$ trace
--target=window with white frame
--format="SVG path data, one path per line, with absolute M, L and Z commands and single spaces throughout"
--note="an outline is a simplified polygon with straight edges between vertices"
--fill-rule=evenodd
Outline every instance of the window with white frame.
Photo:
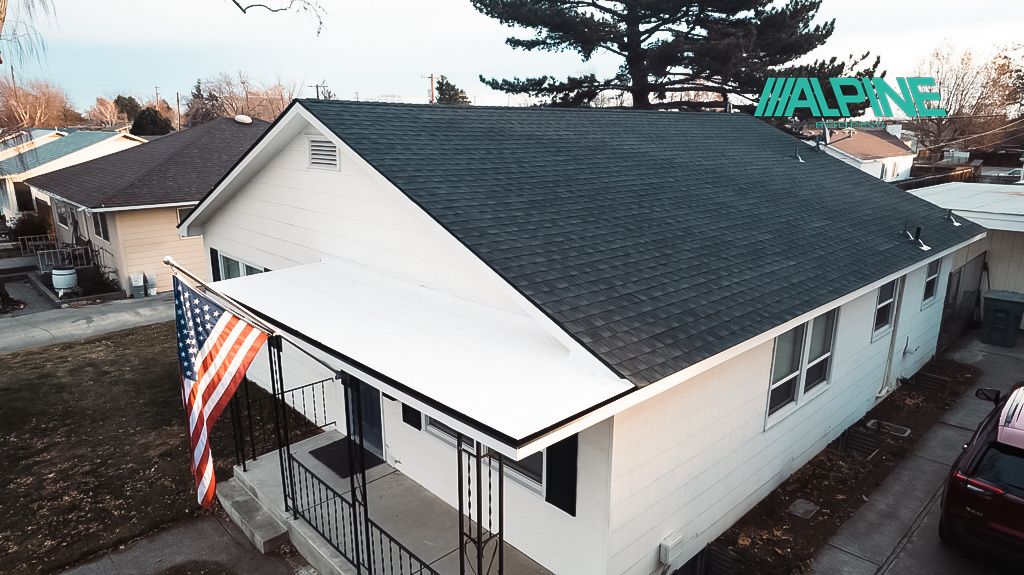
M 70 229 L 71 214 L 72 208 L 66 203 L 59 201 L 55 201 L 54 204 L 57 217 L 57 223 L 66 229 Z
M 928 265 L 926 276 L 923 299 L 924 302 L 928 302 L 934 299 L 937 292 L 938 279 L 940 268 L 940 260 L 936 260 Z
M 108 228 L 106 214 L 101 212 L 92 212 L 94 234 L 99 237 L 108 242 L 110 241 L 109 231 Z
M 251 265 L 234 258 L 220 254 L 220 268 L 221 272 L 220 279 L 225 280 L 244 276 L 248 276 L 263 273 L 265 269 Z
M 518 462 L 505 457 L 505 467 L 515 473 L 517 477 L 530 481 L 538 487 L 543 485 L 545 453 L 542 451 L 529 456 Z M 425 416 L 427 429 L 449 441 L 454 442 L 457 437 L 457 432 L 450 427 L 428 416 Z M 464 448 L 471 451 L 475 450 L 475 441 L 467 437 L 463 437 Z
M 891 327 L 896 305 L 896 298 L 898 290 L 898 280 L 893 280 L 881 286 L 878 291 L 873 331 L 878 332 L 882 331 Z
M 807 392 L 828 382 L 831 367 L 836 325 L 837 310 L 832 310 L 792 329 L 776 338 L 768 405 L 769 416 L 774 414 L 787 405 L 800 403 Z

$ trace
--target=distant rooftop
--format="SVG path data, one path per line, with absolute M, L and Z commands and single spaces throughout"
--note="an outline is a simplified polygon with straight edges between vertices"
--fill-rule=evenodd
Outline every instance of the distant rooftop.
M 97 132 L 77 131 L 45 145 L 21 153 L 0 162 L 0 177 L 24 173 L 60 158 L 111 138 L 124 136 L 124 134 L 109 132 Z
M 931 202 L 942 208 L 948 209 L 990 229 L 1018 231 L 1024 231 L 1024 184 L 999 184 L 953 182 L 911 190 L 911 194 Z
M 884 130 L 870 129 L 851 129 L 847 130 L 830 130 L 830 146 L 861 160 L 873 160 L 904 156 L 914 156 L 914 152 L 900 139 Z M 809 132 L 813 135 L 820 133 L 820 129 Z

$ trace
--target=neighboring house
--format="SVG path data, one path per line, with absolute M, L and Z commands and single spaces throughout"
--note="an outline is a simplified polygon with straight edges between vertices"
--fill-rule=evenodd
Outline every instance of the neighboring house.
M 52 129 L 27 129 L 23 130 L 18 130 L 0 139 L 0 161 L 26 151 L 40 146 L 53 141 L 67 135 L 68 133 Z
M 337 391 L 327 406 L 341 431 L 351 413 L 360 413 L 367 448 L 454 507 L 462 505 L 453 435 L 460 433 L 507 457 L 504 540 L 556 574 L 664 574 L 658 549 L 666 538 L 679 537 L 670 570 L 689 560 L 934 355 L 951 254 L 984 237 L 984 229 L 968 221 L 954 227 L 936 207 L 822 154 L 793 154 L 799 141 L 747 115 L 577 109 L 428 106 L 297 100 L 179 227 L 185 237 L 203 236 L 211 257 L 206 271 L 222 291 L 330 366 L 330 371 L 285 348 L 285 387 L 343 373 L 340 383 L 362 381 L 361 406 L 346 408 Z M 250 378 L 269 386 L 266 361 L 255 361 Z M 918 241 L 900 235 L 906 225 L 923 228 Z
M 914 159 L 916 155 L 906 143 L 900 139 L 900 127 L 896 125 L 888 127 L 897 133 L 879 129 L 857 129 L 829 130 L 823 148 L 828 154 L 860 169 L 884 181 L 895 181 L 909 178 Z M 808 131 L 809 135 L 819 135 L 821 130 Z
M 976 245 L 987 252 L 985 273 L 980 282 L 982 293 L 989 290 L 1002 290 L 1024 292 L 1024 186 L 1017 184 L 997 184 L 954 182 L 912 190 L 912 194 L 945 209 L 951 210 L 955 219 L 975 222 L 989 230 L 987 237 Z
M 228 118 L 221 118 L 184 131 L 174 133 L 147 144 L 31 178 L 27 183 L 35 196 L 44 198 L 51 204 L 57 235 L 62 243 L 88 243 L 106 252 L 105 263 L 116 270 L 123 289 L 130 291 L 130 274 L 157 270 L 156 286 L 159 293 L 171 289 L 171 279 L 161 262 L 164 255 L 171 255 L 186 265 L 203 266 L 206 262 L 201 238 L 180 238 L 176 226 L 195 205 L 242 156 L 270 124 L 257 120 L 244 124 Z
M 18 153 L 0 161 L 0 210 L 6 218 L 16 217 L 24 212 L 39 211 L 45 215 L 50 213 L 50 206 L 37 204 L 34 199 L 28 185 L 24 183 L 26 179 L 133 147 L 146 140 L 123 133 L 76 131 L 39 146 L 19 151 Z M 43 198 L 41 204 L 47 204 Z

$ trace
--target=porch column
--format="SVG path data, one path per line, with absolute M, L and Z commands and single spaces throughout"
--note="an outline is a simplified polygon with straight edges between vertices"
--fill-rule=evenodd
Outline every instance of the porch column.
M 504 456 L 459 433 L 457 437 L 459 526 L 460 575 L 471 573 L 478 575 L 490 574 L 504 575 L 503 504 Z

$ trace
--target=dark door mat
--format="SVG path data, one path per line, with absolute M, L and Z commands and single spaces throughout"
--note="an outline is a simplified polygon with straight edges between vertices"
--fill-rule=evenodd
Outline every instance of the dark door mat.
M 349 453 L 351 449 L 359 449 L 347 437 L 308 451 L 312 456 L 342 478 L 347 478 L 352 475 Z M 364 448 L 363 453 L 365 460 L 366 471 L 385 463 L 382 459 Z M 361 463 L 356 452 L 357 466 Z

